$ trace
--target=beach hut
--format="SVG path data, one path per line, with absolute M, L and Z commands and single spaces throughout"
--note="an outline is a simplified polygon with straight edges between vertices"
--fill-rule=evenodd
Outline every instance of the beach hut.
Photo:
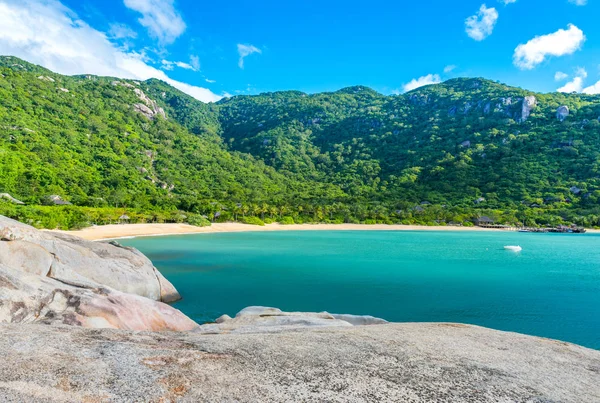
M 118 220 L 119 220 L 119 224 L 125 224 L 129 223 L 130 219 L 130 217 L 128 215 L 124 214 L 120 216 Z
M 475 220 L 475 224 L 479 226 L 487 226 L 492 225 L 496 222 L 493 219 L 487 216 L 484 216 L 480 217 Z
M 47 199 L 51 205 L 71 205 L 71 203 L 63 199 L 61 196 L 57 195 L 51 195 L 47 197 Z

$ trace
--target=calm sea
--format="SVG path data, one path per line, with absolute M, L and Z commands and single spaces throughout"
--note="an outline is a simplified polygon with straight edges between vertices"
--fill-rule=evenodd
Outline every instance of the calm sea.
M 410 232 L 330 231 L 324 232 L 296 231 L 192 235 L 130 239 L 120 242 L 139 249 L 147 255 L 180 292 L 184 298 L 174 306 L 199 322 L 211 321 L 225 313 L 231 316 L 248 305 L 274 306 L 287 311 L 320 311 L 371 315 L 398 322 L 460 322 L 558 339 L 600 349 L 600 235 L 535 234 L 504 232 Z M 504 250 L 503 245 L 522 245 L 523 251 L 519 253 Z

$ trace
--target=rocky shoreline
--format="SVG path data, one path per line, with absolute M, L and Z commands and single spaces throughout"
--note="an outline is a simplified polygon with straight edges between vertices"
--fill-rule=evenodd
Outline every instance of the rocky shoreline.
M 248 307 L 232 318 L 226 315 L 209 324 L 199 325 L 166 303 L 179 299 L 179 294 L 142 253 L 115 243 L 91 242 L 66 234 L 42 231 L 0 216 L 0 351 L 4 361 L 0 369 L 0 396 L 2 401 L 195 401 L 457 401 L 461 402 L 508 401 L 600 402 L 600 352 L 563 342 L 457 324 L 391 324 L 374 317 L 321 313 L 283 312 L 276 308 Z

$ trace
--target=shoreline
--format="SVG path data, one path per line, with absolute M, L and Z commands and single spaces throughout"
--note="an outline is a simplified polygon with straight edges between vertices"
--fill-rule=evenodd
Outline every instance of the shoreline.
M 258 232 L 287 231 L 436 231 L 459 232 L 510 232 L 500 229 L 490 229 L 475 227 L 433 226 L 405 225 L 393 225 L 377 224 L 373 225 L 359 224 L 304 224 L 282 225 L 277 223 L 260 226 L 237 223 L 215 223 L 208 227 L 197 227 L 186 224 L 118 224 L 89 227 L 81 230 L 69 231 L 55 231 L 80 237 L 84 239 L 93 241 L 142 237 L 170 236 L 192 234 L 217 233 Z M 599 233 L 599 230 L 588 230 L 588 233 Z

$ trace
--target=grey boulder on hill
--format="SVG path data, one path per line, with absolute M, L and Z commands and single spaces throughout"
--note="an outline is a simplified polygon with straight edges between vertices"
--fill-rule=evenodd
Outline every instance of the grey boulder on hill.
M 0 216 L 0 323 L 27 323 L 64 324 L 95 328 L 107 328 L 155 331 L 167 330 L 182 331 L 196 328 L 197 324 L 177 310 L 163 303 L 178 299 L 179 295 L 173 286 L 163 277 L 146 257 L 136 250 L 106 243 L 89 242 L 65 234 L 45 232 L 7 218 Z

